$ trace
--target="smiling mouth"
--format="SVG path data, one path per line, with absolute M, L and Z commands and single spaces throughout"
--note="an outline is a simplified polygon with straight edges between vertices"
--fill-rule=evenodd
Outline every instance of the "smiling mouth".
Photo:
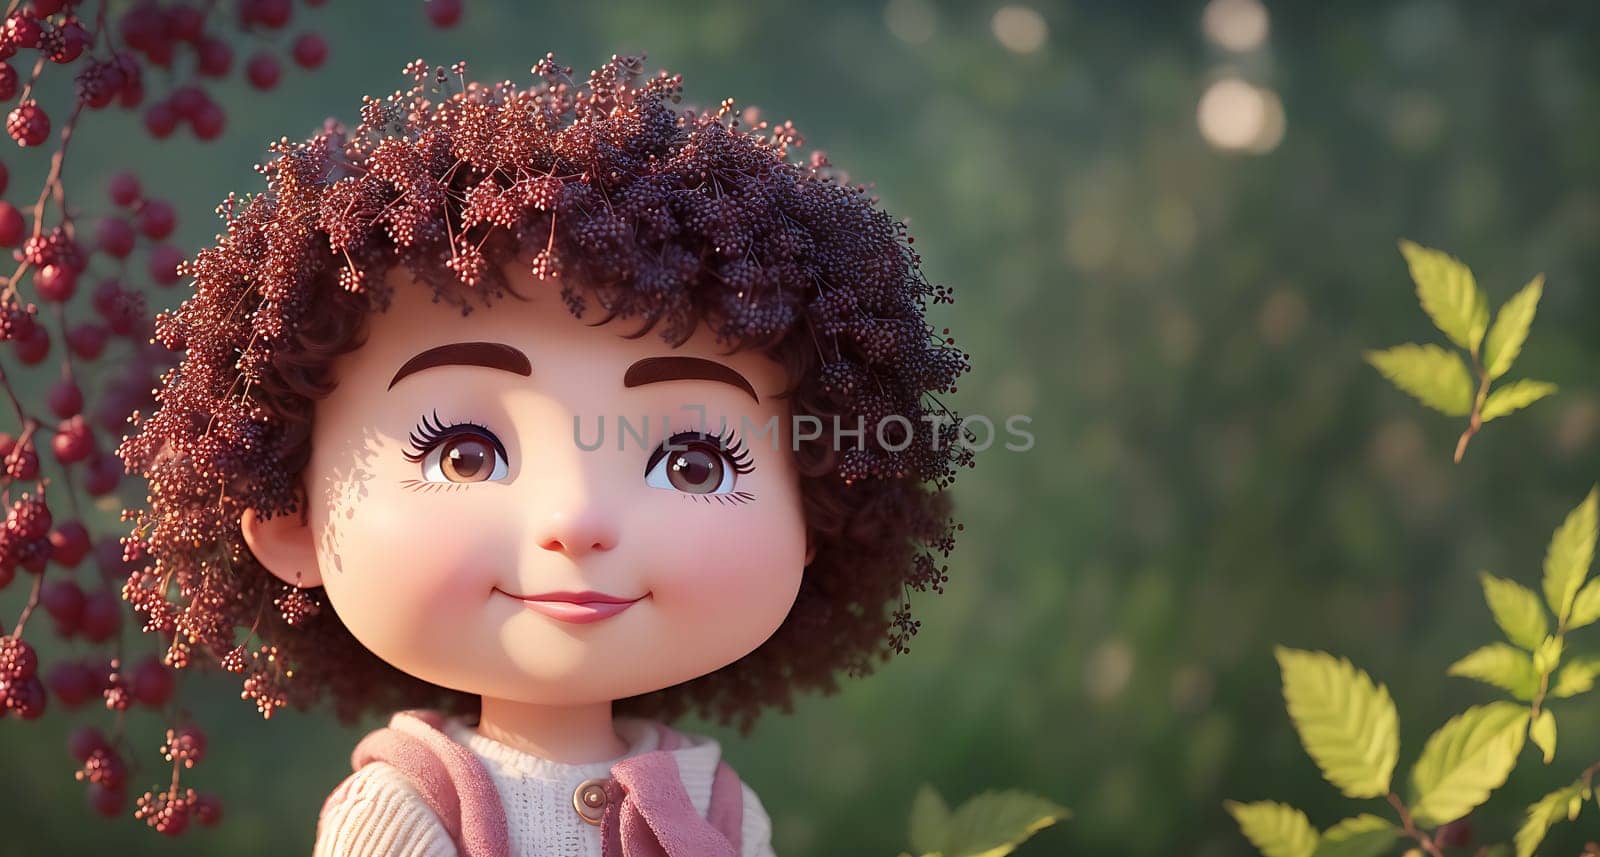
M 533 610 L 560 621 L 576 624 L 587 624 L 614 616 L 646 597 L 649 593 L 630 599 L 594 591 L 572 592 L 555 592 L 526 596 L 512 594 L 496 588 L 498 592 L 521 602 Z

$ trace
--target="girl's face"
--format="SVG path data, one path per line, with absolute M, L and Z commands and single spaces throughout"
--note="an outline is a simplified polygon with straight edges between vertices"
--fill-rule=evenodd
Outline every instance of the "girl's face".
M 609 701 L 663 688 L 707 674 L 753 651 L 776 631 L 793 605 L 809 553 L 799 487 L 791 456 L 788 401 L 774 398 L 786 380 L 779 364 L 754 351 L 725 356 L 704 327 L 679 349 L 667 346 L 655 331 L 631 340 L 629 320 L 588 327 L 602 312 L 593 302 L 581 320 L 567 311 L 553 285 L 535 282 L 517 266 L 507 273 L 528 302 L 508 298 L 466 316 L 397 269 L 391 308 L 372 317 L 367 343 L 334 363 L 337 389 L 315 407 L 312 456 L 304 473 L 310 525 L 289 514 L 264 522 L 247 513 L 244 534 L 257 558 L 281 579 L 324 588 L 341 621 L 366 648 L 402 671 L 446 688 L 517 702 L 564 705 Z

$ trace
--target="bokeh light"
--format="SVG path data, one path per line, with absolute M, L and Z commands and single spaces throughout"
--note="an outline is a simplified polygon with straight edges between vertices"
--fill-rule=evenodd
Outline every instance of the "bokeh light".
M 1008 5 L 997 10 L 991 19 L 991 28 L 995 37 L 1006 49 L 1019 54 L 1033 53 L 1042 48 L 1048 37 L 1048 26 L 1041 14 L 1032 8 L 1016 5 Z
M 1207 38 L 1220 47 L 1237 52 L 1246 52 L 1258 49 L 1265 43 L 1270 29 L 1268 12 L 1258 0 L 1212 0 L 1202 14 L 1202 28 Z
M 1272 151 L 1281 141 L 1286 129 L 1286 120 L 1281 100 L 1275 92 L 1234 77 L 1225 77 L 1211 84 L 1202 96 L 1197 109 L 1197 120 L 1200 132 L 1207 142 L 1215 148 L 1261 154 Z

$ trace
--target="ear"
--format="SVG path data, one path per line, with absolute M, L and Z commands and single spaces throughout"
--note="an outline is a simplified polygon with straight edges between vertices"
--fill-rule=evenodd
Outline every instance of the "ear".
M 280 514 L 268 519 L 259 518 L 256 509 L 250 508 L 241 517 L 241 529 L 243 537 L 254 556 L 271 574 L 288 584 L 308 588 L 321 586 L 323 582 L 311 529 L 298 513 Z
M 816 546 L 811 534 L 808 530 L 807 537 L 807 548 L 804 565 L 808 566 L 813 562 L 816 552 Z

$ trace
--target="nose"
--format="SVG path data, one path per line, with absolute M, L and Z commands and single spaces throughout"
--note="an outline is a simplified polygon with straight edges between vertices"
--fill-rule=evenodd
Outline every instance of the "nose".
M 545 522 L 537 543 L 542 548 L 575 556 L 594 551 L 606 551 L 616 546 L 618 535 L 615 526 L 602 510 L 590 508 L 577 513 L 555 513 Z

